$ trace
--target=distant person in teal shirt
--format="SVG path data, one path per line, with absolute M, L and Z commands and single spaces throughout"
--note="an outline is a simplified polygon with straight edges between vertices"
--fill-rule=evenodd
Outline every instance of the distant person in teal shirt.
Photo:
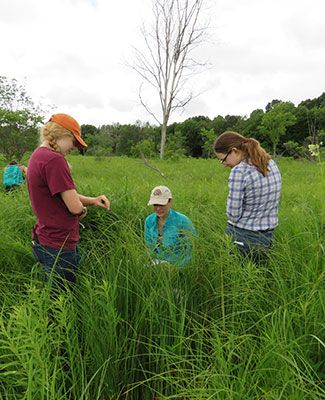
M 184 267 L 187 263 L 191 262 L 192 256 L 192 239 L 196 236 L 196 232 L 192 222 L 187 216 L 172 209 L 172 194 L 169 188 L 165 186 L 157 186 L 152 190 L 148 204 L 153 206 L 154 213 L 148 216 L 145 221 L 145 238 L 146 244 L 154 264 L 158 264 L 166 262 L 178 265 L 180 267 Z

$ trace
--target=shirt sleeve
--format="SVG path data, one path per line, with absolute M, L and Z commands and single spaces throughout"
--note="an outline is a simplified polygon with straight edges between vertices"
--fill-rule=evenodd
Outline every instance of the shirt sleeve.
M 239 221 L 242 215 L 243 211 L 243 205 L 245 193 L 245 188 L 246 184 L 245 181 L 245 177 L 242 171 L 238 168 L 234 167 L 231 172 L 229 178 L 229 191 L 227 201 L 227 216 L 230 221 L 235 223 Z
M 190 219 L 186 217 L 183 221 L 181 230 L 182 232 L 181 252 L 180 254 L 181 256 L 178 263 L 180 267 L 183 267 L 190 262 L 191 262 L 192 258 L 192 254 L 193 246 L 192 244 L 193 238 L 197 238 L 197 234 L 193 224 L 191 220 Z
M 189 218 L 187 218 L 183 221 L 183 225 L 182 230 L 183 228 L 184 232 L 187 232 L 189 236 L 192 236 L 197 237 L 197 235 L 196 231 L 192 222 Z
M 45 167 L 45 175 L 47 184 L 51 194 L 53 196 L 59 193 L 76 188 L 72 178 L 70 172 L 68 165 L 66 161 L 63 157 L 54 158 L 47 163 Z
M 146 219 L 144 225 L 144 237 L 146 245 L 147 246 L 149 246 L 150 242 L 150 238 L 148 226 L 148 219 Z
M 157 228 L 152 215 L 150 215 L 146 218 L 144 226 L 144 237 L 148 256 L 156 258 L 160 252 L 158 242 L 158 233 Z

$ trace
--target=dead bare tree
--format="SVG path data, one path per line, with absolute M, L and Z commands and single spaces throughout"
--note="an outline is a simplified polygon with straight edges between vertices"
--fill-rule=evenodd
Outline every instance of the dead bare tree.
M 154 23 L 150 29 L 143 25 L 141 31 L 144 40 L 145 50 L 135 49 L 135 62 L 131 67 L 143 78 L 144 82 L 152 86 L 158 92 L 160 103 L 161 113 L 157 114 L 143 97 L 141 85 L 139 92 L 140 102 L 150 115 L 157 121 L 161 128 L 160 158 L 164 157 L 167 134 L 167 127 L 170 116 L 173 111 L 184 108 L 193 98 L 193 92 L 184 93 L 184 89 L 186 82 L 193 74 L 206 65 L 192 58 L 192 51 L 203 42 L 208 25 L 199 22 L 203 4 L 206 0 L 153 0 L 153 15 Z

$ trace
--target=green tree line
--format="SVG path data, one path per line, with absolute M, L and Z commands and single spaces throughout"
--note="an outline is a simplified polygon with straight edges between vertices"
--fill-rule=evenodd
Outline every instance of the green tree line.
M 317 98 L 303 101 L 296 107 L 292 102 L 273 100 L 265 106 L 265 110 L 259 109 L 252 111 L 248 117 L 236 115 L 216 116 L 213 120 L 205 116 L 197 116 L 178 123 L 174 123 L 168 126 L 166 153 L 167 158 L 186 156 L 195 157 L 212 157 L 212 145 L 216 137 L 226 130 L 234 130 L 248 137 L 253 137 L 257 139 L 273 154 L 280 154 L 297 158 L 302 157 L 309 157 L 308 145 L 313 144 L 319 145 L 325 140 L 325 92 Z M 83 125 L 82 130 L 90 146 L 86 154 L 139 156 L 143 154 L 148 157 L 158 156 L 160 140 L 160 127 L 138 121 L 134 124 L 115 124 L 96 127 L 92 125 Z
M 249 116 L 231 115 L 223 116 L 219 115 L 212 119 L 206 116 L 196 116 L 168 126 L 165 158 L 177 158 L 186 156 L 207 158 L 213 156 L 212 145 L 216 137 L 226 130 L 234 130 L 248 137 L 253 137 L 259 140 L 264 147 L 274 154 L 296 157 L 311 157 L 307 145 L 322 145 L 325 141 L 325 92 L 316 98 L 304 100 L 296 106 L 292 102 L 277 100 L 273 100 L 266 105 L 265 110 L 261 109 L 253 110 Z M 43 117 L 46 113 L 40 105 L 34 103 L 24 87 L 15 80 L 0 76 L 0 152 L 4 157 L 8 161 L 14 158 L 21 160 L 26 152 L 33 150 L 37 144 L 39 125 L 45 121 Z M 89 146 L 85 154 L 99 156 L 121 156 L 138 157 L 143 155 L 148 158 L 158 157 L 159 151 L 161 130 L 159 126 L 137 121 L 133 124 L 105 124 L 97 127 L 89 124 L 82 125 L 82 133 Z

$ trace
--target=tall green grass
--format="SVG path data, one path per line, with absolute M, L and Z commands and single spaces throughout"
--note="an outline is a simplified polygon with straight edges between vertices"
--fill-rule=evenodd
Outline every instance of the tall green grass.
M 11 194 L 0 193 L 0 302 L 0 399 L 60 400 L 73 399 L 87 400 L 218 399 L 319 399 L 325 397 L 324 386 L 324 231 L 322 202 L 323 194 L 321 165 L 287 160 L 278 161 L 283 177 L 283 191 L 280 212 L 280 224 L 276 232 L 276 241 L 269 263 L 259 266 L 239 258 L 224 234 L 228 171 L 212 160 L 153 161 L 167 176 L 162 177 L 139 161 L 125 158 L 98 160 L 88 157 L 72 156 L 73 175 L 81 193 L 92 195 L 104 193 L 112 200 L 111 211 L 90 209 L 81 232 L 81 246 L 83 261 L 74 292 L 63 293 L 55 299 L 50 299 L 48 286 L 32 255 L 30 245 L 30 231 L 35 219 L 30 208 L 26 187 Z M 173 192 L 175 208 L 191 217 L 200 238 L 195 244 L 193 264 L 183 270 L 170 266 L 151 267 L 142 238 L 144 218 L 152 211 L 146 206 L 150 191 L 156 184 L 167 184 Z

